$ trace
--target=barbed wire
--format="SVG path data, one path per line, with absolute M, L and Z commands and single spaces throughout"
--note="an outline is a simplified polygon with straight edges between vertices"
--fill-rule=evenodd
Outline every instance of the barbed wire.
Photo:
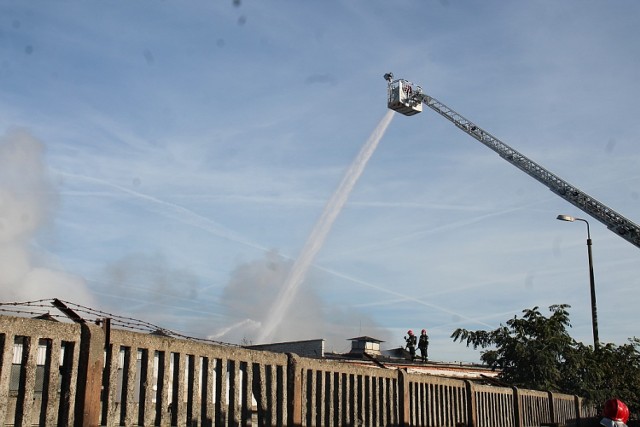
M 67 322 L 75 320 L 67 314 L 51 313 L 52 309 L 60 310 L 59 304 L 61 303 L 69 309 L 83 321 L 92 323 L 101 324 L 108 318 L 112 328 L 118 328 L 190 340 L 228 346 L 240 347 L 239 345 L 198 337 L 189 336 L 154 324 L 146 321 L 125 316 L 118 315 L 101 310 L 85 306 L 68 301 L 52 298 L 29 301 L 13 302 L 0 302 L 0 312 L 9 313 L 20 316 L 31 316 L 31 317 L 52 319 Z

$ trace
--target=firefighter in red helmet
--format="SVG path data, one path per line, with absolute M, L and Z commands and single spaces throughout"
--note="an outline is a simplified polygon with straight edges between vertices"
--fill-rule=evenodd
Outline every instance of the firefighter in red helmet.
M 411 360 L 412 361 L 414 360 L 416 353 L 416 349 L 417 339 L 412 330 L 408 330 L 407 335 L 408 333 L 408 337 L 406 336 L 404 337 L 406 342 L 406 349 L 409 351 Z
M 600 425 L 607 427 L 627 427 L 627 423 L 629 416 L 629 410 L 625 403 L 616 398 L 606 400 L 603 411 L 604 418 L 600 421 Z
M 428 337 L 426 329 L 422 329 L 421 334 L 419 338 L 418 345 L 419 350 L 420 348 L 421 356 L 421 360 L 423 363 L 427 361 L 428 361 L 428 353 L 429 337 Z

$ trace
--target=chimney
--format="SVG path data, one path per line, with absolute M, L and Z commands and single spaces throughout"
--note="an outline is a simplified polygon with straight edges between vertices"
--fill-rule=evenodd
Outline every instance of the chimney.
M 350 355 L 360 355 L 367 354 L 373 356 L 381 356 L 380 347 L 380 343 L 385 342 L 368 336 L 360 336 L 362 337 L 351 338 L 352 344 Z

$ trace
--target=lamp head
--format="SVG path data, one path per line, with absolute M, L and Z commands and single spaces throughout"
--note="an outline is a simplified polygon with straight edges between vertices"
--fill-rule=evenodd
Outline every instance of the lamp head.
M 568 215 L 558 215 L 557 218 L 559 220 L 571 222 L 573 222 L 577 219 L 576 218 Z

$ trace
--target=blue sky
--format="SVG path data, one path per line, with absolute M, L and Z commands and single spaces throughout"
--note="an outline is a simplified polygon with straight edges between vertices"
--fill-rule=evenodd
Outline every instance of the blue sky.
M 6 1 L 0 3 L 0 226 L 1 299 L 7 301 L 55 297 L 155 323 L 186 334 L 236 342 L 254 341 L 282 282 L 344 174 L 387 111 L 385 71 L 407 79 L 520 152 L 637 223 L 640 219 L 639 135 L 640 4 L 633 1 L 458 2 L 454 1 L 158 1 Z M 479 354 L 448 338 L 455 328 L 492 329 L 528 307 L 570 303 L 574 338 L 592 343 L 585 224 L 556 221 L 558 213 L 590 218 L 428 109 L 415 117 L 395 116 L 319 250 L 276 339 L 327 338 L 327 350 L 346 351 L 351 337 L 366 334 L 384 339 L 386 348 L 400 346 L 407 329 L 429 329 L 433 360 L 477 361 Z M 640 303 L 640 251 L 591 219 L 600 340 L 620 344 L 638 333 L 637 308 Z

